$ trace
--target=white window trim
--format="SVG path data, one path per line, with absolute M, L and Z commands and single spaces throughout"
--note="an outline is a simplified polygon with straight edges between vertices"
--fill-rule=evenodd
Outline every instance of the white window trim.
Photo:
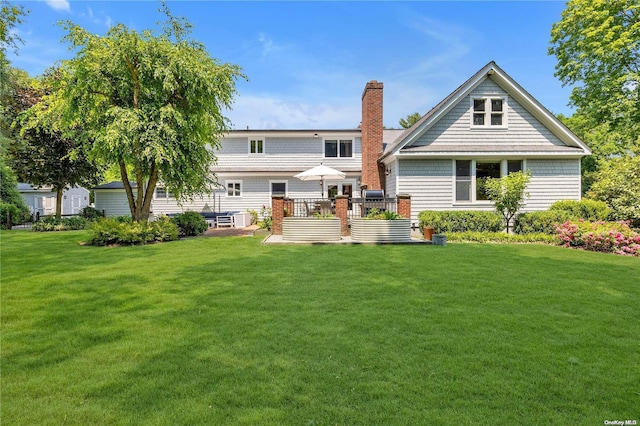
M 253 156 L 263 156 L 265 155 L 266 147 L 266 140 L 264 137 L 260 136 L 261 137 L 248 137 L 247 141 L 248 151 L 248 155 Z M 251 142 L 254 141 L 262 141 L 262 152 L 258 153 L 252 153 L 251 150 Z
M 162 185 L 156 185 L 156 186 L 153 193 L 153 199 L 156 200 L 162 200 L 175 199 L 175 197 L 167 190 L 166 186 Z M 161 197 L 157 196 L 157 192 L 158 188 L 163 188 L 165 192 L 165 196 Z
M 285 197 L 288 197 L 288 180 L 269 180 L 269 193 L 270 197 L 269 196 L 270 201 L 272 196 L 273 196 L 272 188 L 272 184 L 275 183 L 284 183 L 285 185 Z
M 508 161 L 522 161 L 522 171 L 526 171 L 527 169 L 526 159 L 489 159 L 479 159 L 460 158 L 452 160 L 452 186 L 453 190 L 452 199 L 453 206 L 476 206 L 489 205 L 494 204 L 489 200 L 477 200 L 476 197 L 476 165 L 478 162 L 483 163 L 491 163 L 500 162 L 501 178 L 507 174 Z M 457 180 L 456 179 L 456 161 L 468 161 L 471 160 L 471 171 L 470 176 L 471 180 L 470 191 L 470 200 L 457 200 L 456 187 Z
M 481 96 L 470 96 L 470 129 L 477 130 L 494 130 L 499 129 L 504 130 L 508 129 L 508 96 L 500 94 L 485 94 Z M 502 121 L 502 125 L 491 125 L 491 118 L 490 101 L 487 106 L 487 101 L 492 99 L 501 99 L 503 103 L 502 114 L 503 119 Z M 478 100 L 482 98 L 485 102 L 485 125 L 474 125 L 474 100 Z M 488 105 L 489 109 L 486 109 Z
M 349 137 L 323 137 L 322 146 L 323 154 L 323 158 L 336 159 L 351 159 L 355 158 L 355 138 Z M 350 141 L 352 147 L 351 151 L 352 155 L 349 157 L 340 157 L 340 141 Z M 326 157 L 326 141 L 334 141 L 334 139 L 337 143 L 337 157 Z
M 225 197 L 230 198 L 241 198 L 243 195 L 243 184 L 242 180 L 226 180 L 224 189 L 225 193 Z M 229 184 L 236 184 L 239 183 L 240 185 L 240 195 L 229 195 L 229 193 L 228 188 Z

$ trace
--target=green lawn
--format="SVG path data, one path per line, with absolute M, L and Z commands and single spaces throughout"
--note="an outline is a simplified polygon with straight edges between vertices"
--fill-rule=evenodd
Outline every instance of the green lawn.
M 4 425 L 171 424 L 321 425 L 424 424 L 602 424 L 606 420 L 640 419 L 640 259 L 537 245 L 450 244 L 445 247 L 419 245 L 263 246 L 258 238 L 199 238 L 142 247 L 96 248 L 76 244 L 88 235 L 83 231 L 41 234 L 22 231 L 1 232 L 1 418 Z

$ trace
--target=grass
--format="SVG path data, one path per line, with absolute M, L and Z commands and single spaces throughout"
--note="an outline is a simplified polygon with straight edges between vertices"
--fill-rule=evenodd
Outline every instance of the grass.
M 1 308 L 1 417 L 4 425 L 91 424 L 286 424 L 299 425 L 354 424 L 603 424 L 604 420 L 640 418 L 640 260 L 542 245 L 450 244 L 445 247 L 404 245 L 310 246 L 263 246 L 258 238 L 199 238 L 142 247 L 96 248 L 76 244 L 88 235 L 85 231 L 41 234 L 10 230 L 0 234 L 2 271 Z

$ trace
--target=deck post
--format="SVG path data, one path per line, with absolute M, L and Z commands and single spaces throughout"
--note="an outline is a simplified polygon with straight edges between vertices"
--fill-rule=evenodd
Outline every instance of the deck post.
M 397 213 L 401 216 L 407 219 L 411 219 L 411 195 L 407 194 L 397 194 Z
M 282 224 L 284 216 L 284 196 L 279 195 L 277 196 L 272 196 L 272 235 L 282 235 Z
M 336 195 L 336 206 L 335 211 L 336 217 L 340 218 L 341 224 L 341 236 L 348 236 L 350 235 L 348 223 L 348 201 L 349 197 L 346 195 Z

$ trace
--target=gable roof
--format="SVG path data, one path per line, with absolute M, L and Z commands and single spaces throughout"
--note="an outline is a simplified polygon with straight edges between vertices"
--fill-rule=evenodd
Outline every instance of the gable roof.
M 543 149 L 542 152 L 566 153 L 577 155 L 590 155 L 592 150 L 558 119 L 505 72 L 492 60 L 428 112 L 410 128 L 405 131 L 386 147 L 380 161 L 391 155 L 399 154 L 400 150 L 415 152 L 444 152 L 442 146 L 438 148 L 426 146 L 408 148 L 411 144 L 430 129 L 434 124 L 474 90 L 480 84 L 489 77 L 554 134 L 566 147 L 560 146 L 553 149 Z M 491 152 L 493 148 L 489 147 L 479 149 L 477 146 L 451 146 L 451 152 L 476 152 L 480 151 Z M 513 146 L 506 151 L 513 153 L 523 153 L 531 151 L 531 147 L 519 146 Z M 505 148 L 495 146 L 495 152 L 505 152 Z M 535 152 L 540 152 L 537 148 Z

